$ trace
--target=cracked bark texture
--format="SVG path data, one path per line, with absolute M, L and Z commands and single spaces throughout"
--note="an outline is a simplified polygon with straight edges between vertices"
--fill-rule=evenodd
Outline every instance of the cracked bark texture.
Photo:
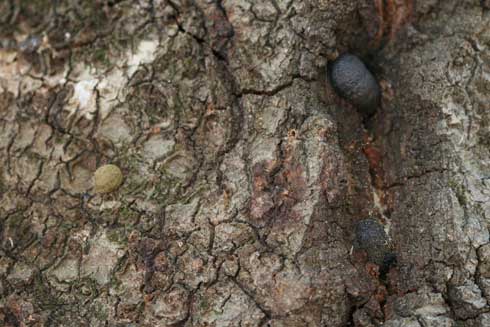
M 490 142 L 490 14 L 486 0 L 420 0 L 415 3 L 412 23 L 399 32 L 398 38 L 377 50 L 369 47 L 375 12 L 370 1 L 320 0 L 213 0 L 92 1 L 0 0 L 0 201 L 0 321 L 6 326 L 370 326 L 490 326 Z M 382 104 L 375 116 L 366 120 L 334 93 L 326 77 L 326 63 L 347 50 L 363 57 L 383 88 Z M 384 276 L 360 254 L 351 253 L 356 222 L 370 216 L 380 221 L 388 232 L 397 261 Z M 106 162 L 120 166 L 126 178 L 118 191 L 104 196 L 93 193 L 93 172 Z

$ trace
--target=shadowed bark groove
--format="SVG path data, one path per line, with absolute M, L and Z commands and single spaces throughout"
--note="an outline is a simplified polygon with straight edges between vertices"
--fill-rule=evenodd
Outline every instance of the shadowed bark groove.
M 0 326 L 490 326 L 489 149 L 490 123 L 490 14 L 485 1 L 467 0 L 434 1 L 204 0 L 80 1 L 0 1 L 0 151 L 4 159 L 0 164 Z M 335 94 L 327 78 L 327 62 L 348 51 L 360 56 L 381 83 L 382 102 L 375 115 L 367 119 Z M 366 253 L 352 249 L 356 223 L 370 216 L 382 224 L 389 238 L 390 255 L 381 266 L 368 262 Z M 107 162 L 120 166 L 125 178 L 120 189 L 108 194 L 96 194 L 92 184 L 95 170 Z M 374 48 L 384 35 L 383 47 Z

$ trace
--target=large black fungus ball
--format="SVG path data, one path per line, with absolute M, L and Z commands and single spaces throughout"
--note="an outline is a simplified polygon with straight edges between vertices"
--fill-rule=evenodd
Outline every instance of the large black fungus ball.
M 354 249 L 366 251 L 369 261 L 383 267 L 385 264 L 389 264 L 391 254 L 389 244 L 389 240 L 382 225 L 373 219 L 368 218 L 360 221 L 356 224 L 355 229 Z
M 328 66 L 330 81 L 337 93 L 354 105 L 362 112 L 369 115 L 374 113 L 380 101 L 380 88 L 375 78 L 360 59 L 356 56 L 351 54 L 343 54 Z

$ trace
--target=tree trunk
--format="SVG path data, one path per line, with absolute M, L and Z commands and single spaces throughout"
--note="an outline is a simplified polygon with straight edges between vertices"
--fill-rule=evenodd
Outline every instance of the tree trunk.
M 50 1 L 0 0 L 0 223 L 0 325 L 10 326 L 386 326 L 490 326 L 490 91 L 490 2 L 474 0 L 385 0 L 144 0 Z M 362 58 L 382 87 L 382 101 L 374 116 L 365 117 L 336 94 L 327 75 L 327 64 L 346 51 Z M 376 263 L 355 246 L 357 222 L 369 217 L 382 225 L 389 235 L 390 262 Z M 115 192 L 97 193 L 94 187 L 94 170 L 107 163 L 119 166 L 125 179 Z

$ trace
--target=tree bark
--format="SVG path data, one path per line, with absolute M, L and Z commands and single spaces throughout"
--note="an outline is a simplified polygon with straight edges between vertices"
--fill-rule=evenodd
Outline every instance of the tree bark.
M 490 14 L 488 1 L 468 0 L 373 1 L 333 0 L 103 0 L 93 1 L 5 0 L 0 3 L 0 195 L 0 325 L 11 326 L 375 326 L 490 326 L 490 112 Z M 365 117 L 335 93 L 327 77 L 328 63 L 346 51 L 360 56 L 376 77 L 382 89 L 382 101 L 374 116 Z M 356 223 L 370 217 L 385 227 L 394 263 L 376 265 L 354 246 Z M 124 183 L 113 193 L 97 194 L 93 186 L 94 170 L 108 162 L 122 168 Z M 380 43 L 372 41 L 383 26 L 384 36 Z

